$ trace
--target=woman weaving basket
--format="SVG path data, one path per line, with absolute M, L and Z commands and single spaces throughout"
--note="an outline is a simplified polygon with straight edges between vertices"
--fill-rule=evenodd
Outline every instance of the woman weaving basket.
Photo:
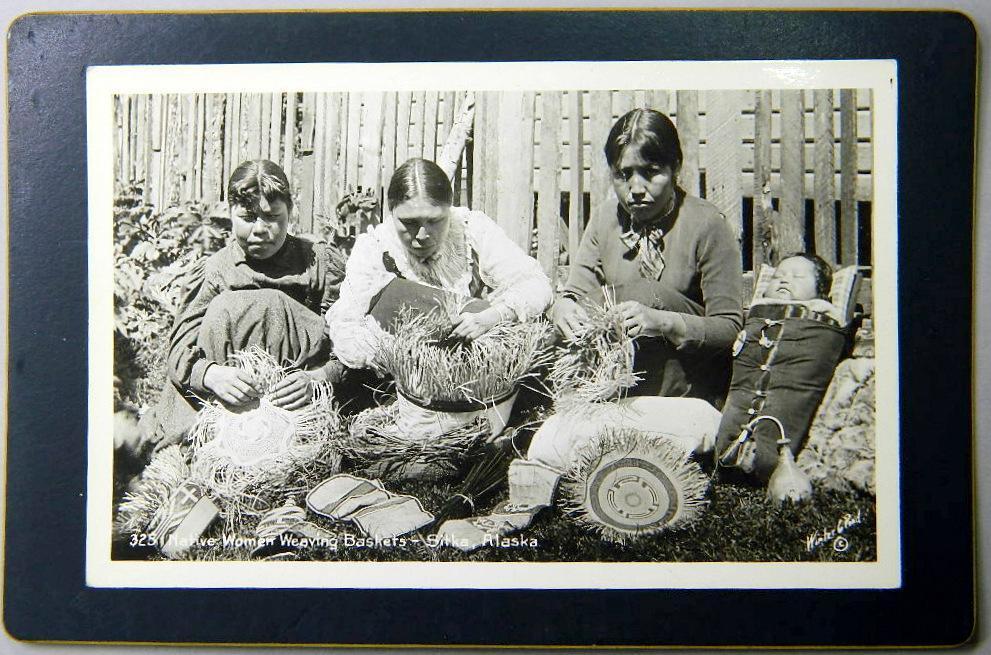
M 201 279 L 185 300 L 172 328 L 166 365 L 169 378 L 157 407 L 142 420 L 149 437 L 161 448 L 183 437 L 196 419 L 196 414 L 206 399 L 217 398 L 229 407 L 244 407 L 256 401 L 265 390 L 256 388 L 259 382 L 229 361 L 236 352 L 256 347 L 294 369 L 271 390 L 272 405 L 294 411 L 308 405 L 319 382 L 337 382 L 343 367 L 331 357 L 322 316 L 337 296 L 343 256 L 334 245 L 311 242 L 287 233 L 293 202 L 290 184 L 282 168 L 269 160 L 244 161 L 232 172 L 227 190 L 234 239 L 206 261 Z
M 426 438 L 447 432 L 471 417 L 472 400 L 486 405 L 501 399 L 477 397 L 485 393 L 474 386 L 486 383 L 486 373 L 480 372 L 459 389 L 457 381 L 438 391 L 429 366 L 435 365 L 449 375 L 451 363 L 489 344 L 495 353 L 501 342 L 508 359 L 516 358 L 524 376 L 531 367 L 511 340 L 517 337 L 534 346 L 541 335 L 537 329 L 522 335 L 505 326 L 528 324 L 541 317 L 553 298 L 550 282 L 536 261 L 527 255 L 484 213 L 453 206 L 451 182 L 438 164 L 422 159 L 410 159 L 395 171 L 386 193 L 389 213 L 383 223 L 357 238 L 347 265 L 340 296 L 326 316 L 336 357 L 350 368 L 370 368 L 396 377 L 399 394 L 395 417 L 402 437 Z M 413 344 L 408 353 L 396 353 L 396 346 L 410 345 L 424 315 L 441 316 L 446 325 L 435 341 Z M 417 359 L 401 374 L 402 365 L 413 360 L 396 361 L 406 356 Z M 485 361 L 474 354 L 479 364 L 493 364 L 493 357 Z M 442 348 L 418 347 L 437 343 L 447 344 Z
M 621 117 L 613 126 L 606 141 L 605 155 L 618 201 L 615 211 L 595 214 L 586 229 L 562 297 L 554 303 L 554 321 L 566 339 L 578 334 L 586 316 L 580 301 L 602 302 L 602 286 L 613 287 L 625 326 L 637 340 L 636 368 L 644 378 L 632 393 L 637 395 L 686 396 L 705 399 L 719 408 L 726 394 L 731 370 L 730 349 L 742 324 L 741 288 L 742 270 L 739 244 L 728 222 L 713 204 L 686 193 L 676 182 L 683 158 L 678 133 L 670 118 L 652 109 L 636 109 Z

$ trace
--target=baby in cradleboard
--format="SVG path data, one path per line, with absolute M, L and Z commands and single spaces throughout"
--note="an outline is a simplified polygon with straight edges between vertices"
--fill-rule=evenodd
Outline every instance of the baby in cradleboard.
M 732 380 L 716 439 L 717 465 L 738 469 L 748 477 L 768 486 L 768 496 L 775 501 L 799 501 L 809 497 L 812 491 L 808 477 L 796 466 L 794 459 L 805 443 L 812 420 L 848 343 L 845 314 L 829 300 L 834 273 L 828 263 L 814 254 L 798 253 L 781 260 L 765 290 L 753 303 L 733 349 L 734 360 Z

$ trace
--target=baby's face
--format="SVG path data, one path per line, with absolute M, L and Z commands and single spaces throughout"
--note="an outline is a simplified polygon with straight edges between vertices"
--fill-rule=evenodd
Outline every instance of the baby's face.
M 777 267 L 770 283 L 764 293 L 765 298 L 781 300 L 800 301 L 811 300 L 817 298 L 816 272 L 814 263 L 802 257 L 793 257 L 783 260 Z

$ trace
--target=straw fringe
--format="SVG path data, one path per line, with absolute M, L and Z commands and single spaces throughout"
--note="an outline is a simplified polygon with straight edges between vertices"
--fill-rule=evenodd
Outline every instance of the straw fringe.
M 683 449 L 658 436 L 632 429 L 607 428 L 578 452 L 573 463 L 562 478 L 560 504 L 563 510 L 585 528 L 599 534 L 603 539 L 620 543 L 627 543 L 644 536 L 689 526 L 699 517 L 709 503 L 705 496 L 710 482 L 698 466 Z M 624 456 L 641 457 L 658 467 L 668 478 L 673 486 L 677 511 L 667 522 L 626 530 L 602 523 L 591 511 L 588 484 L 595 471 L 611 453 L 620 453 Z
M 217 400 L 204 405 L 189 436 L 193 447 L 192 476 L 222 499 L 232 501 L 250 488 L 256 488 L 285 478 L 290 471 L 313 460 L 335 440 L 339 440 L 340 422 L 330 385 L 325 383 L 315 383 L 311 402 L 299 410 L 291 411 L 276 407 L 269 400 L 270 390 L 292 371 L 279 365 L 273 356 L 255 347 L 233 354 L 233 364 L 250 374 L 257 388 L 264 391 L 257 408 L 233 413 Z M 254 435 L 248 431 L 255 427 Z
M 634 362 L 634 340 L 624 328 L 620 316 L 613 310 L 616 305 L 614 295 L 608 287 L 603 287 L 604 302 L 601 306 L 593 303 L 581 304 L 587 315 L 582 332 L 573 340 L 558 348 L 557 355 L 548 375 L 549 392 L 558 411 L 580 411 L 590 403 L 603 403 L 622 397 L 628 389 L 636 385 L 640 378 L 633 370 Z
M 161 507 L 166 506 L 173 493 L 190 475 L 188 458 L 179 445 L 172 445 L 155 454 L 140 476 L 138 484 L 134 491 L 126 493 L 118 508 L 115 530 L 120 535 L 132 535 L 152 531 L 160 519 L 156 514 Z
M 450 339 L 451 317 L 457 315 L 464 300 L 454 299 L 441 304 L 435 312 L 419 313 L 407 307 L 401 308 L 393 335 L 382 341 L 374 365 L 392 375 L 400 393 L 429 401 L 460 402 L 487 402 L 511 393 L 525 379 L 533 376 L 536 368 L 549 364 L 552 355 L 547 344 L 552 333 L 550 325 L 545 321 L 499 323 L 479 338 L 469 342 Z
M 446 472 L 454 472 L 484 445 L 490 432 L 489 420 L 480 415 L 468 423 L 448 432 L 425 439 L 413 439 L 398 433 L 394 428 L 398 415 L 398 407 L 394 404 L 371 408 L 360 413 L 353 419 L 349 431 L 349 439 L 343 447 L 348 457 L 361 466 L 377 466 L 387 473 L 408 464 L 427 464 L 436 465 Z

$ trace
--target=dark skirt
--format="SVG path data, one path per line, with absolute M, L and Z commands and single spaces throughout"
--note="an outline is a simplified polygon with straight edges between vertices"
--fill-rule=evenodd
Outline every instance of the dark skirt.
M 228 291 L 221 293 L 210 304 L 200 327 L 197 342 L 206 359 L 223 364 L 228 362 L 235 352 L 255 346 L 276 357 L 283 365 L 301 368 L 321 365 L 329 359 L 330 341 L 326 334 L 324 318 L 280 291 L 271 289 Z M 163 390 L 158 403 L 142 417 L 142 429 L 147 440 L 156 444 L 159 448 L 182 439 L 193 424 L 203 401 L 190 391 L 168 382 Z

